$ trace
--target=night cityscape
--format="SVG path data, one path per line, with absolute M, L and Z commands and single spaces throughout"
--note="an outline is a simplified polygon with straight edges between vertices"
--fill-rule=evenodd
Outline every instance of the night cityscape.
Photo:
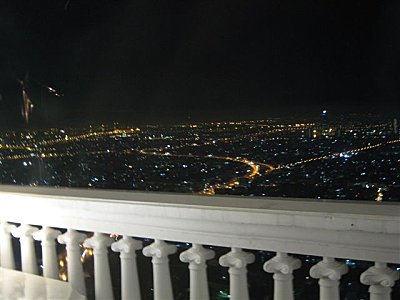
M 344 203 L 366 201 L 377 207 L 400 203 L 400 92 L 399 88 L 400 40 L 398 35 L 400 6 L 399 1 L 259 1 L 211 1 L 49 0 L 37 1 L 17 0 L 0 5 L 0 185 L 65 189 L 139 191 L 207 196 L 230 195 L 247 201 L 251 198 Z M 267 277 L 261 266 L 275 256 L 273 252 L 246 249 L 255 255 L 255 263 L 247 265 L 250 300 L 273 300 L 273 276 Z M 372 262 L 337 258 L 351 270 L 340 281 L 340 300 L 370 300 L 368 286 L 360 284 L 360 273 L 372 266 Z M 310 268 L 320 262 L 322 257 L 292 254 L 301 260 L 303 267 L 294 274 L 294 299 L 317 300 L 319 287 L 318 281 L 310 277 Z M 229 272 L 214 258 L 207 262 L 211 300 L 230 299 Z M 175 300 L 189 299 L 189 270 L 175 254 L 170 261 Z M 137 255 L 142 300 L 153 300 L 154 292 L 151 259 Z M 82 245 L 79 250 L 84 268 L 89 300 L 94 298 L 93 249 Z M 110 252 L 109 256 L 115 297 L 121 299 L 120 259 L 116 253 Z M 68 281 L 67 249 L 57 244 L 58 277 L 63 281 Z M 181 252 L 190 249 L 190 244 L 168 240 Z M 220 257 L 227 252 L 227 248 L 205 245 Z M 400 284 L 398 280 L 392 289 L 392 299 L 400 299 Z M 13 239 L 13 251 L 19 254 L 20 244 Z M 137 237 L 148 247 L 153 239 Z M 400 272 L 400 265 L 389 264 L 390 268 Z M 116 241 L 122 240 L 120 235 L 108 233 Z M 36 253 L 42 251 L 36 241 Z M 20 270 L 22 262 L 17 259 L 17 266 Z M 84 232 L 90 238 L 93 232 Z
M 3 131 L 0 137 L 1 183 L 19 185 L 117 189 L 188 193 L 209 195 L 222 194 L 273 197 L 284 197 L 345 200 L 365 200 L 378 203 L 400 201 L 400 140 L 396 119 L 383 118 L 372 115 L 355 115 L 337 118 L 331 117 L 325 109 L 317 118 L 306 120 L 272 119 L 260 120 L 204 123 L 163 126 L 124 126 L 118 123 L 79 129 L 55 128 L 44 130 Z M 342 282 L 341 291 L 344 299 L 364 299 L 367 290 L 358 283 L 359 267 L 365 267 L 367 263 L 347 260 L 346 264 L 355 271 Z M 220 270 L 216 261 L 210 261 L 210 286 L 212 299 L 225 299 L 230 293 L 226 288 L 228 273 Z M 250 279 L 252 297 L 272 292 L 271 282 L 265 281 L 265 276 L 254 268 Z M 299 299 L 316 299 L 317 283 L 304 273 L 304 280 L 296 283 L 296 294 Z M 178 261 L 172 260 L 171 264 L 176 281 L 185 280 L 187 274 Z M 91 249 L 86 249 L 82 254 L 87 269 L 88 285 L 92 284 Z M 257 259 L 256 265 L 268 260 L 272 254 L 268 252 L 255 252 Z M 66 280 L 64 253 L 61 249 L 60 263 L 61 267 L 60 279 Z M 142 285 L 143 299 L 151 299 L 151 285 Z M 299 256 L 306 266 L 317 262 L 318 258 L 307 256 Z M 181 285 L 177 285 L 176 299 L 185 299 L 186 291 Z M 145 270 L 150 267 L 144 258 L 139 258 L 139 265 Z M 147 271 L 140 274 L 145 282 L 151 282 Z M 112 267 L 117 275 L 118 260 L 114 257 Z M 188 245 L 177 243 L 178 249 L 187 249 Z M 213 247 L 215 251 L 222 253 L 226 250 Z M 397 285 L 394 293 L 398 293 L 399 286 Z
M 184 125 L 128 127 L 119 124 L 95 126 L 83 129 L 58 129 L 2 132 L 0 137 L 1 163 L 1 183 L 40 186 L 51 186 L 140 190 L 205 194 L 226 194 L 260 196 L 349 200 L 400 201 L 400 166 L 399 162 L 400 144 L 397 119 L 384 119 L 369 115 L 352 116 L 348 118 L 335 119 L 330 117 L 324 110 L 319 118 L 302 121 L 276 119 L 189 124 Z

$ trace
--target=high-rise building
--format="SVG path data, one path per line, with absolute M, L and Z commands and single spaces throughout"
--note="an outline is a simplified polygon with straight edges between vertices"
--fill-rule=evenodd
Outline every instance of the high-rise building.
M 398 133 L 398 122 L 397 118 L 394 118 L 393 121 L 393 132 L 396 136 Z
M 322 110 L 321 115 L 321 126 L 323 130 L 326 130 L 328 127 L 328 114 L 327 110 Z
M 322 110 L 321 114 L 321 118 L 322 122 L 326 122 L 327 120 L 328 114 L 327 110 Z

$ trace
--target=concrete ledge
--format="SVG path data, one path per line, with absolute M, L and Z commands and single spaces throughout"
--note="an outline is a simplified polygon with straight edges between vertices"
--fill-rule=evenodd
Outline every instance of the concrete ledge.
M 0 186 L 0 220 L 5 221 L 100 232 L 124 234 L 133 236 L 211 245 L 293 253 L 395 263 L 400 263 L 400 205 L 383 203 L 283 198 L 267 198 L 220 196 L 202 196 L 182 194 L 54 188 L 40 188 L 9 186 Z
M 87 298 L 79 294 L 79 293 L 72 289 L 69 283 L 57 280 L 47 278 L 18 271 L 5 269 L 0 267 L 0 299 L 14 299 L 29 300 L 36 299 L 83 300 Z

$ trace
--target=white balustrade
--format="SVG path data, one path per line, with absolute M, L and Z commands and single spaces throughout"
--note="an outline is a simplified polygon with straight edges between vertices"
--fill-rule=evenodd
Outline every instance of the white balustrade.
M 348 272 L 348 268 L 346 264 L 337 261 L 333 258 L 328 257 L 324 257 L 322 261 L 319 262 L 310 269 L 310 276 L 316 279 L 319 279 L 320 293 L 320 300 L 340 300 L 339 290 L 340 277 Z
M 68 280 L 74 290 L 75 289 L 79 293 L 86 296 L 86 290 L 83 269 L 81 261 L 81 243 L 86 239 L 86 235 L 75 230 L 69 229 L 68 228 L 67 232 L 57 237 L 57 239 L 60 244 L 65 244 L 67 253 L 68 273 Z
M 237 300 L 245 300 L 249 299 L 249 296 L 247 280 L 247 265 L 254 262 L 255 258 L 252 253 L 245 252 L 238 248 L 232 248 L 230 252 L 220 257 L 219 260 L 220 265 L 224 267 L 229 267 L 230 280 L 230 299 Z
M 42 248 L 43 270 L 43 276 L 46 277 L 55 279 L 59 279 L 59 273 L 57 257 L 55 241 L 60 234 L 61 236 L 61 232 L 46 226 L 45 225 L 42 229 L 33 233 L 33 238 L 38 241 L 41 241 Z
M 189 263 L 190 277 L 190 300 L 202 300 L 209 299 L 209 293 L 206 268 L 207 269 L 206 261 L 211 259 L 215 257 L 215 252 L 212 250 L 204 248 L 202 245 L 197 244 L 193 244 L 191 248 L 185 251 L 180 254 L 180 259 L 182 262 Z
M 94 260 L 94 267 L 95 275 L 94 273 L 95 283 L 95 295 L 96 299 L 110 300 L 114 298 L 113 293 L 110 270 L 108 258 L 108 247 L 110 247 L 114 240 L 110 237 L 101 233 L 95 232 L 93 236 L 85 240 L 83 245 L 88 248 L 93 248 Z
M 269 273 L 273 273 L 274 285 L 274 300 L 294 300 L 293 281 L 293 271 L 301 267 L 301 261 L 298 259 L 288 255 L 287 253 L 277 252 L 276 256 L 272 258 L 264 264 L 264 271 Z
M 8 222 L 4 221 L 0 222 L 0 267 L 6 268 L 9 269 L 15 269 L 15 264 L 14 255 L 11 238 L 11 233 L 16 227 L 16 226 L 8 223 Z
M 141 299 L 139 278 L 138 274 L 136 258 L 136 251 L 142 249 L 142 241 L 136 240 L 132 238 L 127 236 L 123 236 L 123 238 L 118 241 L 113 243 L 111 247 L 114 252 L 120 252 L 121 268 L 121 296 L 122 300 L 139 300 Z
M 22 271 L 28 273 L 34 274 L 38 274 L 38 267 L 36 257 L 34 242 L 32 234 L 40 229 L 36 227 L 25 224 L 21 224 L 20 226 L 12 230 L 12 235 L 20 240 L 21 250 L 21 257 Z
M 388 267 L 386 263 L 376 262 L 375 261 L 375 265 L 371 267 L 361 274 L 360 282 L 364 284 L 369 286 L 370 300 L 391 300 L 391 292 L 396 280 L 400 279 L 399 278 L 399 272 L 395 271 Z
M 170 300 L 174 299 L 168 257 L 177 251 L 176 246 L 165 241 L 191 243 L 192 247 L 180 254 L 181 261 L 189 264 L 190 276 L 190 300 L 209 299 L 206 260 L 213 258 L 214 252 L 200 245 L 208 245 L 231 248 L 230 252 L 219 258 L 220 265 L 229 268 L 230 280 L 229 287 L 232 300 L 248 300 L 247 265 L 254 261 L 254 255 L 241 249 L 249 249 L 276 252 L 276 256 L 264 263 L 264 270 L 274 276 L 274 300 L 293 300 L 293 271 L 301 266 L 300 261 L 286 253 L 319 256 L 324 259 L 310 269 L 310 276 L 319 280 L 320 300 L 338 300 L 340 279 L 348 270 L 346 265 L 337 261 L 332 257 L 377 262 L 360 276 L 361 283 L 369 285 L 370 300 L 388 300 L 399 273 L 389 268 L 386 263 L 400 264 L 400 205 L 384 203 L 345 202 L 290 199 L 281 199 L 205 196 L 159 193 L 39 188 L 0 186 L 0 271 L 15 268 L 11 233 L 20 240 L 22 269 L 26 273 L 37 273 L 37 264 L 33 237 L 42 243 L 44 276 L 57 279 L 56 249 L 54 240 L 66 245 L 68 278 L 71 287 L 82 295 L 86 295 L 85 282 L 81 259 L 81 243 L 86 239 L 85 246 L 93 248 L 94 260 L 96 299 L 112 299 L 113 295 L 107 251 L 110 244 L 113 251 L 120 253 L 121 265 L 121 295 L 124 300 L 131 299 L 140 300 L 140 284 L 135 251 L 141 249 L 141 242 L 130 237 L 146 237 L 155 241 L 141 251 L 145 256 L 152 257 L 153 273 L 154 300 Z M 39 289 L 34 290 L 28 281 L 23 288 L 11 289 L 13 285 L 0 279 L 0 297 L 3 292 L 7 295 L 13 290 L 24 291 L 25 295 L 33 296 L 42 292 L 54 296 L 57 290 L 49 292 Z M 117 233 L 124 237 L 116 242 L 103 233 Z M 91 239 L 76 230 L 95 233 Z M 51 227 L 68 229 L 62 235 Z M 12 223 L 21 224 L 17 229 Z M 40 232 L 35 226 L 43 226 Z
M 156 239 L 152 244 L 142 249 L 143 254 L 148 257 L 152 257 L 153 273 L 153 278 L 154 300 L 174 300 L 173 294 L 170 271 L 169 264 L 169 260 L 168 256 L 175 253 L 177 249 L 175 245 L 165 243 L 165 241 Z

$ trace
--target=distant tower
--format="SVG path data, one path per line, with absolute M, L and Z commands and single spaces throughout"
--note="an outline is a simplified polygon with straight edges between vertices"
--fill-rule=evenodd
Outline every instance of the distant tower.
M 396 136 L 398 133 L 398 122 L 397 118 L 394 118 L 393 121 L 393 132 Z
M 322 110 L 321 115 L 321 126 L 323 130 L 326 130 L 328 127 L 328 114 L 327 110 L 323 109 L 325 110 Z
M 321 115 L 321 120 L 323 121 L 327 121 L 327 118 L 328 114 L 327 110 L 322 110 Z

